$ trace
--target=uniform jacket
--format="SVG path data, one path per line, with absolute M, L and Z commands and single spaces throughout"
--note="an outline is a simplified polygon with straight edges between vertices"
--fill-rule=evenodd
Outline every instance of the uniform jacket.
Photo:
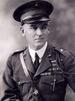
M 3 78 L 4 86 L 3 88 L 4 94 L 1 100 L 2 101 L 64 101 L 64 98 L 67 84 L 69 84 L 71 88 L 75 91 L 75 57 L 70 53 L 65 50 L 61 50 L 53 47 L 48 46 L 40 64 L 36 72 L 34 72 L 34 67 L 31 58 L 29 54 L 28 48 L 22 51 L 20 51 L 16 52 L 9 57 L 7 64 L 7 66 L 4 73 Z M 26 77 L 25 72 L 24 74 L 23 68 L 21 64 L 20 57 L 20 53 L 23 53 L 23 57 L 28 71 L 30 76 L 31 76 L 32 80 L 32 81 Z M 38 91 L 40 93 L 36 94 L 38 93 L 34 93 Z

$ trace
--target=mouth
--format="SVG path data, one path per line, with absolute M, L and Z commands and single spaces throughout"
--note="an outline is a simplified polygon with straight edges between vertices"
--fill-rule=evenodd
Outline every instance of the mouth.
M 45 38 L 36 38 L 35 41 L 42 42 L 44 39 Z
M 43 40 L 45 38 L 41 37 L 37 37 L 39 38 L 35 38 L 34 40 Z

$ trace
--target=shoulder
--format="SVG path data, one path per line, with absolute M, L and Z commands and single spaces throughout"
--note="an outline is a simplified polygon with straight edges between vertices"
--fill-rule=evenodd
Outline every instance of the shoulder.
M 54 49 L 58 52 L 56 53 L 59 53 L 59 56 L 61 64 L 65 66 L 63 67 L 67 70 L 69 70 L 73 68 L 74 66 L 75 68 L 75 56 L 72 52 L 65 50 L 67 49 L 56 48 Z
M 55 50 L 59 53 L 60 57 L 59 55 L 60 58 L 64 63 L 65 64 L 69 65 L 75 62 L 75 56 L 72 52 L 68 51 L 65 49 L 59 48 L 55 48 Z
M 21 53 L 26 51 L 27 47 L 26 47 L 22 49 L 18 49 L 14 51 L 11 55 L 12 56 L 19 55 Z
M 73 55 L 72 52 L 69 51 L 63 48 L 56 47 L 54 48 L 55 50 L 56 51 L 60 54 L 66 57 L 70 57 L 69 56 Z
M 27 48 L 27 47 L 23 49 L 21 49 L 15 50 L 8 58 L 7 62 L 10 62 L 17 61 L 19 58 L 20 53 L 25 52 Z
M 72 56 L 73 56 L 75 55 L 71 52 L 63 48 L 58 47 L 54 46 L 49 46 L 49 52 L 52 54 L 57 55 L 61 57 L 66 58 Z

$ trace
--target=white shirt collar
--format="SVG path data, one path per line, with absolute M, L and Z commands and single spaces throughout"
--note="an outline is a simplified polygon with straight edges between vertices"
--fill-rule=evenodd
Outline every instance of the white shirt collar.
M 47 41 L 44 46 L 40 49 L 36 51 L 32 49 L 29 47 L 29 52 L 33 62 L 35 61 L 35 53 L 37 53 L 40 59 L 42 58 L 44 54 L 47 47 L 47 43 L 48 45 Z

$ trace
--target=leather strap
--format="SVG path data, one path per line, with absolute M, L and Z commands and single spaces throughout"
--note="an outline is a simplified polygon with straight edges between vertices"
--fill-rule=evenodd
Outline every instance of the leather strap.
M 25 74 L 27 78 L 27 79 L 32 81 L 32 80 L 27 69 L 23 56 L 23 53 L 21 53 L 20 56 L 21 63 Z M 42 99 L 42 101 L 45 101 L 43 97 L 41 96 L 40 91 L 41 90 L 37 90 L 39 93 L 40 99 Z M 34 84 L 33 82 L 33 86 L 36 88 L 34 85 Z M 33 93 L 34 95 L 34 92 Z M 39 99 L 39 101 L 40 101 L 40 100 Z
M 23 53 L 21 53 L 20 56 L 21 63 L 25 74 L 27 78 L 27 79 L 32 81 L 32 80 L 27 69 L 23 56 Z

